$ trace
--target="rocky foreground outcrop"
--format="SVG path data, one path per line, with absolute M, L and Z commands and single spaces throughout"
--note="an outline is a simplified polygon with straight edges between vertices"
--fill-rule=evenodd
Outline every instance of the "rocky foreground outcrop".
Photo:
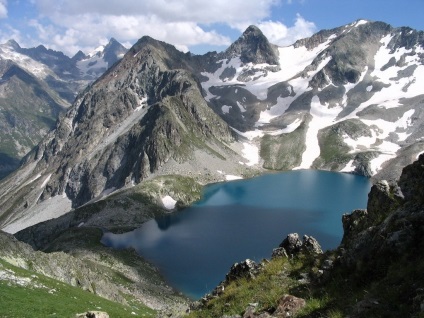
M 356 210 L 342 217 L 344 234 L 341 244 L 336 250 L 323 252 L 314 238 L 305 235 L 302 242 L 297 233 L 289 234 L 273 252 L 271 261 L 265 260 L 259 264 L 249 260 L 234 265 L 223 282 L 209 295 L 191 308 L 200 315 L 193 314 L 192 317 L 206 317 L 208 313 L 213 311 L 220 298 L 225 300 L 224 309 L 218 317 L 235 318 L 282 317 L 347 317 L 354 318 L 377 317 L 424 317 L 424 244 L 422 239 L 424 234 L 424 154 L 421 154 L 416 162 L 405 167 L 398 182 L 379 181 L 370 190 L 367 210 Z M 238 286 L 245 284 L 242 280 L 254 281 L 246 289 L 265 281 L 270 285 L 275 281 L 281 282 L 281 277 L 287 278 L 279 290 L 280 294 L 275 297 L 276 289 L 260 287 L 250 299 L 246 299 L 246 294 L 240 295 L 234 293 L 235 285 L 229 286 L 232 281 Z M 267 273 L 267 268 L 276 264 L 282 265 L 279 270 Z M 234 310 L 232 303 L 244 302 L 245 306 Z M 274 297 L 275 301 L 270 305 L 263 301 L 268 297 Z M 278 263 L 274 261 L 283 258 L 288 261 Z M 225 294 L 231 289 L 231 296 Z

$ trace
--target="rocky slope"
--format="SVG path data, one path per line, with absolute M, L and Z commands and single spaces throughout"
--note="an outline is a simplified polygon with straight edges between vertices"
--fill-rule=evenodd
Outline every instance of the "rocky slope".
M 55 126 L 56 119 L 70 106 L 79 91 L 102 74 L 122 56 L 127 50 L 113 38 L 108 45 L 100 48 L 94 53 L 87 56 L 79 54 L 72 58 L 68 57 L 61 52 L 50 50 L 41 45 L 35 48 L 23 48 L 15 41 L 11 40 L 0 46 L 0 179 L 18 167 L 21 159 Z
M 46 249 L 47 253 L 33 250 L 31 246 L 17 240 L 9 234 L 0 231 L 0 240 L 2 248 L 0 250 L 0 259 L 15 266 L 56 279 L 72 286 L 77 287 L 115 302 L 127 305 L 131 302 L 133 306 L 142 305 L 158 310 L 163 310 L 169 313 L 175 310 L 180 311 L 186 308 L 188 302 L 183 296 L 179 295 L 163 282 L 158 271 L 146 262 L 133 251 L 115 251 L 100 245 L 100 239 L 102 234 L 100 230 L 87 227 L 82 229 L 75 229 L 60 240 L 52 241 Z
M 69 211 L 71 205 L 77 207 L 103 194 L 124 187 L 139 183 L 156 172 L 164 172 L 168 163 L 173 163 L 170 172 L 175 173 L 179 166 L 187 174 L 201 172 L 207 177 L 208 166 L 215 161 L 222 162 L 229 161 L 239 171 L 237 162 L 243 159 L 232 150 L 229 144 L 234 141 L 233 132 L 207 105 L 201 94 L 200 86 L 196 77 L 188 70 L 179 68 L 185 61 L 185 55 L 168 44 L 144 37 L 125 55 L 123 59 L 80 95 L 52 133 L 27 157 L 27 163 L 24 168 L 3 183 L 6 194 L 0 199 L 4 204 L 2 223 L 10 223 L 19 216 L 18 210 L 33 213 L 35 206 L 51 197 L 63 204 L 62 213 Z M 21 177 L 27 180 L 16 187 Z M 189 171 L 198 164 L 198 171 Z M 9 200 L 10 195 L 16 196 L 17 200 Z M 196 163 L 183 166 L 192 161 Z M 56 217 L 61 213 L 59 208 Z

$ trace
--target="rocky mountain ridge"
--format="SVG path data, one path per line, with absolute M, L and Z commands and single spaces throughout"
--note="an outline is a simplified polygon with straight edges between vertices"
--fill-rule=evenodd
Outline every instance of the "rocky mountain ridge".
M 235 43 L 222 53 L 210 53 L 200 56 L 182 53 L 169 44 L 146 37 L 140 39 L 123 58 L 80 95 L 52 132 L 27 156 L 26 163 L 20 171 L 3 182 L 0 197 L 4 210 L 1 220 L 2 226 L 21 222 L 22 217 L 37 220 L 50 197 L 55 203 L 57 216 L 118 189 L 132 186 L 156 175 L 167 174 L 195 175 L 203 183 L 251 175 L 267 169 L 278 170 L 305 168 L 334 170 L 396 180 L 402 165 L 413 161 L 422 150 L 423 124 L 421 84 L 423 77 L 423 32 L 405 28 L 393 28 L 385 23 L 360 20 L 349 25 L 320 32 L 291 46 L 280 48 L 270 44 L 260 30 L 253 26 L 249 27 Z
M 99 49 L 96 53 L 87 56 L 79 54 L 71 58 L 60 52 L 48 49 L 41 45 L 35 48 L 22 48 L 16 41 L 12 40 L 0 45 L 0 91 L 0 179 L 18 167 L 23 156 L 27 154 L 54 126 L 59 114 L 64 113 L 74 100 L 79 91 L 102 74 L 126 52 L 125 48 L 112 38 L 108 45 Z

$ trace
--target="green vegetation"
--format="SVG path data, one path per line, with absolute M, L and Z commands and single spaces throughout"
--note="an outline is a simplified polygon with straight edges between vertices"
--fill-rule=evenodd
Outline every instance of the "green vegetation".
M 411 309 L 417 301 L 417 291 L 410 286 L 424 286 L 424 259 L 417 257 L 418 250 L 414 250 L 406 256 L 385 267 L 383 263 L 387 260 L 381 260 L 377 268 L 371 268 L 364 266 L 359 270 L 336 265 L 333 270 L 318 279 L 317 271 L 325 259 L 336 259 L 338 251 L 332 251 L 320 256 L 303 255 L 290 259 L 281 257 L 273 259 L 266 263 L 263 271 L 253 279 L 241 278 L 230 283 L 219 297 L 211 300 L 200 310 L 191 312 L 187 317 L 221 317 L 225 315 L 242 315 L 250 303 L 257 303 L 256 313 L 265 312 L 271 313 L 275 310 L 279 300 L 286 294 L 290 294 L 305 299 L 306 305 L 295 317 L 320 317 L 339 318 L 348 316 L 355 312 L 357 317 L 411 317 Z M 308 273 L 312 279 L 311 283 L 304 284 L 300 283 L 301 273 Z M 420 318 L 424 317 L 422 313 L 412 317 Z M 424 300 L 424 292 L 419 299 Z M 361 309 L 361 303 L 365 309 Z
M 265 135 L 262 139 L 260 147 L 260 156 L 264 159 L 264 163 L 263 167 L 267 169 L 278 170 L 289 170 L 297 166 L 301 163 L 303 153 L 306 148 L 305 143 L 305 139 L 307 128 L 307 123 L 303 122 L 297 129 L 290 133 L 275 136 Z
M 179 175 L 168 175 L 164 176 L 160 176 L 153 179 L 144 181 L 135 188 L 135 192 L 129 196 L 136 197 L 143 202 L 154 202 L 155 198 L 161 197 L 166 194 L 172 193 L 178 201 L 179 207 L 189 206 L 194 202 L 200 199 L 203 187 L 192 178 Z
M 12 279 L 0 280 L 0 297 L 1 301 L 0 312 L 0 317 L 13 317 L 17 318 L 24 317 L 73 317 L 77 314 L 91 310 L 107 312 L 112 317 L 154 317 L 155 312 L 149 308 L 138 305 L 125 306 L 102 298 L 82 289 L 68 285 L 50 278 L 19 268 L 13 266 L 1 260 L 0 261 L 0 271 L 9 273 Z
M 231 315 L 242 314 L 250 303 L 258 303 L 257 312 L 263 311 L 272 312 L 281 297 L 285 294 L 287 294 L 294 290 L 301 288 L 301 284 L 298 279 L 306 264 L 310 263 L 311 259 L 303 256 L 300 258 L 289 259 L 281 257 L 276 258 L 264 263 L 264 268 L 259 275 L 253 279 L 245 278 L 241 278 L 230 283 L 225 289 L 221 296 L 210 301 L 207 304 L 201 311 L 194 311 L 187 317 L 220 317 L 223 315 Z
M 356 139 L 362 136 L 371 136 L 371 134 L 368 127 L 357 119 L 351 119 L 336 124 L 323 129 L 318 134 L 318 138 L 320 149 L 320 156 L 313 162 L 313 168 L 320 169 L 338 170 L 344 167 L 356 154 L 348 153 L 352 150 L 344 141 L 343 135 L 347 135 L 354 139 Z

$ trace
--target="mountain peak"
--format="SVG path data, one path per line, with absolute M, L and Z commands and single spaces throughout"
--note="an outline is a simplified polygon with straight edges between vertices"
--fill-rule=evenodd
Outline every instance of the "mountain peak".
M 262 32 L 258 27 L 254 25 L 251 25 L 244 31 L 242 36 L 264 36 Z
M 21 48 L 19 44 L 13 39 L 11 39 L 7 41 L 6 44 L 7 45 L 11 47 L 15 50 L 19 50 Z
M 265 63 L 273 65 L 278 65 L 279 63 L 278 55 L 276 50 L 276 46 L 271 44 L 266 37 L 258 27 L 251 24 L 236 41 L 227 49 L 225 53 L 231 57 L 239 56 L 243 63 L 249 63 L 260 64 Z
M 84 59 L 88 57 L 80 50 L 72 57 L 72 60 L 77 61 L 83 60 Z
M 107 45 L 104 47 L 103 52 L 105 61 L 107 62 L 109 66 L 110 66 L 123 57 L 124 55 L 128 50 L 119 42 L 114 38 L 112 37 Z

